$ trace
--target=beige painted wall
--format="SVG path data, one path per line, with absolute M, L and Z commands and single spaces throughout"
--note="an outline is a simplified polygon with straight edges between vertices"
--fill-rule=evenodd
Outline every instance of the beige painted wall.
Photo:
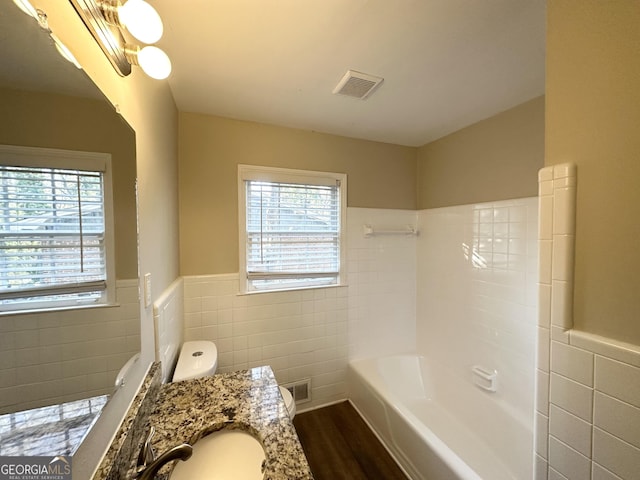
M 116 255 L 116 278 L 121 279 L 137 278 L 137 237 L 135 184 L 136 180 L 135 134 L 111 105 L 104 101 L 0 88 L 0 102 L 2 109 L 0 116 L 0 144 L 110 153 L 112 157 L 112 162 Z
M 416 209 L 416 148 L 380 143 L 198 114 L 180 112 L 179 116 L 180 200 L 180 221 L 181 275 L 228 273 L 238 272 L 237 164 L 248 164 L 346 173 L 348 177 L 348 205 L 354 207 Z
M 574 306 L 574 327 L 580 329 L 640 345 L 640 206 L 640 2 L 632 0 L 555 0 L 547 3 L 547 54 L 546 165 L 573 161 L 578 167 L 576 254 Z
M 423 146 L 418 149 L 418 209 L 422 209 L 525 197 L 537 195 L 537 172 L 544 164 L 544 97 L 539 97 Z

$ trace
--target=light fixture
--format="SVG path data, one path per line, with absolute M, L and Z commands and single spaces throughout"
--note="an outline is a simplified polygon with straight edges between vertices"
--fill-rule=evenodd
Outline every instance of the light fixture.
M 158 13 L 150 4 L 143 0 L 126 0 L 124 4 L 117 0 L 102 0 L 100 3 L 106 20 L 111 24 L 124 28 L 134 37 L 141 42 L 148 44 L 156 43 L 162 37 L 163 31 L 163 26 L 162 21 Z
M 131 74 L 131 65 L 139 65 L 148 76 L 157 79 L 167 78 L 171 71 L 171 63 L 168 56 L 157 47 L 149 45 L 142 47 L 128 43 L 125 39 L 125 32 L 144 44 L 153 44 L 161 38 L 163 31 L 162 20 L 156 11 L 150 4 L 143 0 L 70 0 L 73 5 L 115 69 L 122 77 Z
M 171 63 L 169 58 L 164 51 L 154 46 L 146 46 L 142 48 L 135 46 L 127 45 L 125 48 L 125 54 L 129 62 L 133 65 L 139 65 L 146 74 L 152 78 L 161 80 L 167 78 L 171 72 Z
M 47 14 L 42 10 L 34 8 L 28 0 L 13 0 L 17 7 L 25 13 L 35 19 L 40 27 L 48 33 L 52 40 L 57 50 L 63 58 L 72 63 L 80 70 L 82 68 L 70 51 L 49 28 Z

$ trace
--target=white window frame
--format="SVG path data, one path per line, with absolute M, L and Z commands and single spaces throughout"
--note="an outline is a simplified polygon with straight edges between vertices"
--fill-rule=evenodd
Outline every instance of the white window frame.
M 76 151 L 47 148 L 4 145 L 0 145 L 0 164 L 19 167 L 52 168 L 91 171 L 102 171 L 103 189 L 105 236 L 104 240 L 105 248 L 106 286 L 99 299 L 89 302 L 69 300 L 39 302 L 35 301 L 16 302 L 8 306 L 0 306 L 0 316 L 8 314 L 25 313 L 32 311 L 49 311 L 73 308 L 85 308 L 93 306 L 103 306 L 115 304 L 116 294 L 115 249 L 111 156 L 107 153 Z
M 240 164 L 238 168 L 238 208 L 239 230 L 239 284 L 240 294 L 248 294 L 268 292 L 344 286 L 347 282 L 346 241 L 347 175 L 343 173 L 325 172 L 247 165 Z M 263 289 L 253 289 L 247 271 L 247 234 L 246 223 L 247 219 L 246 210 L 246 184 L 248 180 L 309 185 L 338 185 L 340 208 L 339 249 L 339 271 L 336 283 L 328 285 L 326 284 L 310 285 L 299 287 L 286 286 L 281 288 Z

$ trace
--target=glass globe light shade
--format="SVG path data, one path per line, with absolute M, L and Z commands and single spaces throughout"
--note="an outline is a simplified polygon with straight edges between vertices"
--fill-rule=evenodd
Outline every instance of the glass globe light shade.
M 138 64 L 146 74 L 152 78 L 160 80 L 167 78 L 171 72 L 171 61 L 164 51 L 154 46 L 146 46 L 137 53 Z
M 144 43 L 149 44 L 155 43 L 162 37 L 163 31 L 163 23 L 157 11 L 149 4 L 143 0 L 128 0 L 118 8 L 118 18 L 120 22 L 135 38 Z

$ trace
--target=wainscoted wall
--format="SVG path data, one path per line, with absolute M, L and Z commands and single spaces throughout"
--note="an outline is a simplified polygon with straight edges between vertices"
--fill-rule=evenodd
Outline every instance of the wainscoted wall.
M 184 331 L 184 283 L 182 278 L 178 278 L 169 287 L 153 304 L 153 312 L 155 335 L 155 342 L 156 360 L 161 362 L 161 378 L 163 383 L 170 381 L 177 358 L 183 341 Z
M 577 172 L 574 165 L 560 164 L 542 169 L 539 176 L 540 208 L 540 312 L 538 323 L 539 339 L 537 378 L 535 480 L 579 479 L 608 480 L 637 478 L 640 467 L 640 347 L 573 329 L 573 278 Z
M 20 410 L 64 402 L 113 392 L 116 375 L 119 370 L 131 356 L 140 351 L 140 320 L 137 279 L 116 281 L 117 307 L 72 310 L 32 314 L 6 316 L 0 320 L 0 413 L 15 411 L 15 405 L 20 404 Z
M 365 223 L 381 228 L 404 228 L 408 225 L 415 225 L 416 211 L 349 208 L 347 216 L 348 286 L 287 292 L 238 295 L 238 274 L 230 274 L 184 277 L 185 340 L 213 340 L 219 350 L 219 371 L 225 371 L 267 364 L 271 365 L 280 384 L 311 378 L 312 402 L 300 404 L 298 408 L 310 408 L 346 398 L 346 368 L 350 355 L 362 357 L 415 349 L 415 237 L 403 235 L 364 237 L 362 228 Z
M 184 278 L 185 328 L 184 340 L 210 340 L 215 342 L 218 350 L 218 371 L 223 372 L 263 365 L 271 365 L 279 383 L 287 383 L 308 378 L 312 380 L 312 402 L 304 404 L 305 408 L 328 403 L 345 398 L 345 379 L 347 359 L 347 319 L 348 313 L 347 288 L 343 287 L 245 295 L 239 295 L 238 274 L 226 275 L 192 276 Z
M 532 470 L 535 358 L 537 307 L 537 242 L 538 202 L 536 197 L 521 199 L 423 210 L 419 214 L 417 320 L 417 348 L 451 383 L 451 387 L 466 393 L 447 400 L 447 406 L 453 414 L 486 441 L 500 460 L 513 472 L 514 478 L 529 478 Z M 488 372 L 497 371 L 497 389 L 495 393 L 486 392 L 473 385 L 472 366 L 479 366 Z M 470 402 L 479 392 L 483 397 Z

